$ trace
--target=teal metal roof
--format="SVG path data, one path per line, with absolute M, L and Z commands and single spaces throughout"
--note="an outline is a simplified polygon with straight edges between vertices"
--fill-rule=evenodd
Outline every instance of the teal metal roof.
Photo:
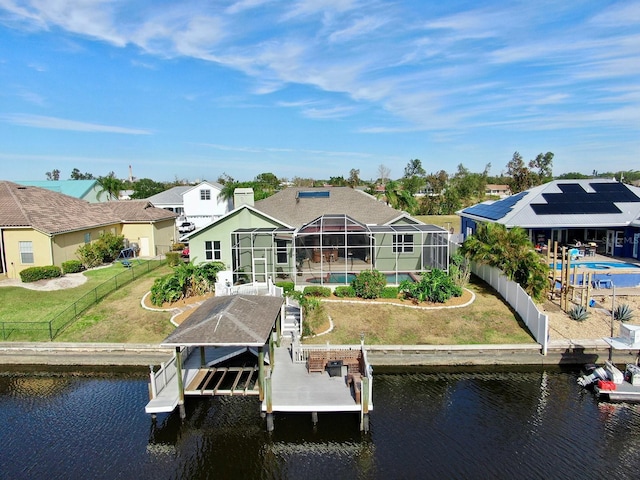
M 16 181 L 15 183 L 26 186 L 33 186 L 47 189 L 53 191 L 71 196 L 75 198 L 83 199 L 94 187 L 98 181 L 94 180 L 79 180 L 37 181 Z

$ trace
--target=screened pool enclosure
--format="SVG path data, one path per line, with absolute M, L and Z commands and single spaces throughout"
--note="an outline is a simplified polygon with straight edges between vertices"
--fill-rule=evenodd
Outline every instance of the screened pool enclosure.
M 448 271 L 448 231 L 433 225 L 406 223 L 390 225 L 364 225 L 345 215 L 325 215 L 297 229 L 283 228 L 248 228 L 235 230 L 232 234 L 232 253 L 234 278 L 235 282 L 265 282 L 269 276 L 275 281 L 284 280 L 292 281 L 297 285 L 321 285 L 332 286 L 350 283 L 356 274 L 363 270 L 376 269 L 386 274 L 388 284 L 397 284 L 406 279 L 414 279 L 423 272 L 437 268 Z

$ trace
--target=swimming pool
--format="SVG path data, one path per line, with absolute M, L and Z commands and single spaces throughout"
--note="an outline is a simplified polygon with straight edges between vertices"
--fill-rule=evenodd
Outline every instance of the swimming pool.
M 330 283 L 349 284 L 356 278 L 356 274 L 352 273 L 330 273 L 323 283 Z M 397 275 L 397 284 L 405 280 L 414 281 L 416 280 L 411 274 L 399 272 Z M 396 274 L 391 273 L 385 275 L 388 284 L 396 284 Z M 321 277 L 316 277 L 308 280 L 309 283 L 321 283 Z
M 636 269 L 640 268 L 640 266 L 631 263 L 619 262 L 584 262 L 578 261 L 571 263 L 571 267 L 576 266 L 580 268 L 587 268 L 597 270 L 603 270 L 625 268 L 631 268 Z M 557 261 L 556 265 L 556 269 L 561 269 L 561 263 Z

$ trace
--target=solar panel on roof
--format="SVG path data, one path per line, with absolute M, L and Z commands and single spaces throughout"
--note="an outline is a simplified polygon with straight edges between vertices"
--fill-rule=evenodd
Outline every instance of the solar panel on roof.
M 531 208 L 537 215 L 604 214 L 616 214 L 622 212 L 615 203 L 640 202 L 640 199 L 623 184 L 610 182 L 606 183 L 594 183 L 589 184 L 595 193 L 590 193 L 584 190 L 580 184 L 558 184 L 561 193 L 543 193 L 542 197 L 546 200 L 547 204 L 531 204 Z
M 524 197 L 528 192 L 525 191 L 490 204 L 479 204 L 468 208 L 463 211 L 467 213 L 492 220 L 498 220 L 502 218 L 512 210 L 516 203 Z

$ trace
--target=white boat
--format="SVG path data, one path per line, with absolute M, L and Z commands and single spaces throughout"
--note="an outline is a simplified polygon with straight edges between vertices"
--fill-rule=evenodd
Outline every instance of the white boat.
M 615 401 L 640 402 L 640 367 L 634 364 L 627 364 L 624 373 L 607 360 L 603 366 L 595 368 L 588 373 L 579 377 L 578 384 L 586 388 L 593 387 L 594 392 L 600 397 L 606 400 Z

